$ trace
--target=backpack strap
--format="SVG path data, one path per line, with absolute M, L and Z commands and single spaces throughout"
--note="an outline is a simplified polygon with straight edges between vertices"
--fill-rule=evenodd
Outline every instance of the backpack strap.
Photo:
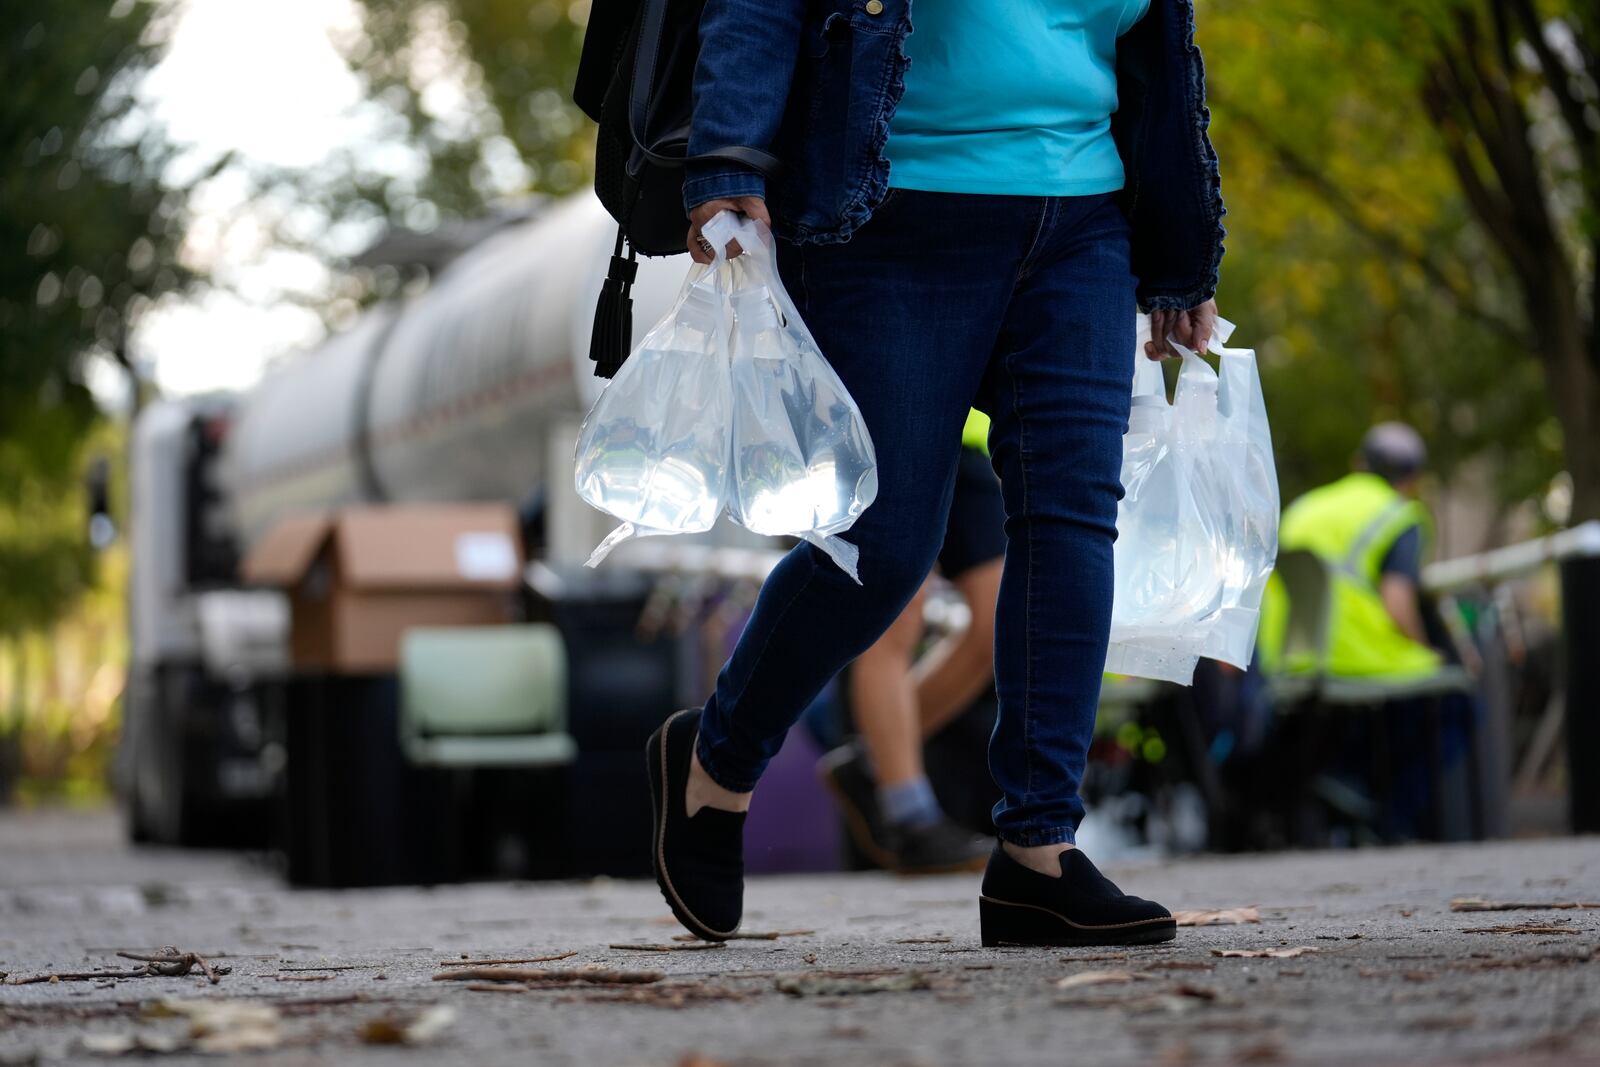
M 645 0 L 629 97 L 628 125 L 630 137 L 637 149 L 651 162 L 659 166 L 677 167 L 689 162 L 716 160 L 725 160 L 749 167 L 769 178 L 776 174 L 781 165 L 777 157 L 759 149 L 743 146 L 728 146 L 692 156 L 678 157 L 656 153 L 642 141 L 639 130 L 646 128 L 648 105 L 655 77 L 666 19 L 668 0 Z

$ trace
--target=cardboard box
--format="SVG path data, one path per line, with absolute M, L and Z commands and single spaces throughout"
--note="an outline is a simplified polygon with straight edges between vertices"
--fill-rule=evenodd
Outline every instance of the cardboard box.
M 290 600 L 290 662 L 296 670 L 353 674 L 389 672 L 397 667 L 400 637 L 407 628 L 420 625 L 446 626 L 491 625 L 515 621 L 516 590 L 520 587 L 524 565 L 515 511 L 505 504 L 353 507 L 330 514 L 304 514 L 281 519 L 250 551 L 240 567 L 245 583 L 283 588 Z

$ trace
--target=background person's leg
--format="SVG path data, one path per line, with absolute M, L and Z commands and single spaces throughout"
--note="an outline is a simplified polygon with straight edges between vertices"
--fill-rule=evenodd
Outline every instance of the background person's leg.
M 996 603 L 1003 573 L 1004 557 L 999 557 L 964 572 L 952 581 L 968 605 L 970 621 L 967 628 L 943 641 L 919 662 L 916 674 L 916 687 L 922 739 L 931 737 L 973 704 L 993 682 Z
M 1014 846 L 1056 846 L 1071 842 L 1084 811 L 1078 790 L 1091 740 L 1109 633 L 1122 439 L 1127 420 L 1134 344 L 1134 280 L 1129 272 L 1126 224 L 1110 196 L 1059 200 L 1012 299 L 978 404 L 994 417 L 989 444 L 1003 485 L 1009 541 L 996 619 L 996 677 L 1000 708 L 990 747 L 990 767 L 1002 794 L 994 818 L 1002 839 Z
M 923 630 L 922 614 L 926 601 L 925 584 L 881 637 L 852 663 L 848 672 L 849 702 L 854 712 L 856 728 L 866 744 L 879 789 L 900 784 L 922 777 L 921 747 L 922 739 L 912 669 L 914 654 Z

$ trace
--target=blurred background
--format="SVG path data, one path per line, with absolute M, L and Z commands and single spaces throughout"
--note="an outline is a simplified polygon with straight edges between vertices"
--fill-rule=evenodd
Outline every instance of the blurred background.
M 570 101 L 587 0 L 21 0 L 0 7 L 7 90 L 0 102 L 0 803 L 108 805 L 116 795 L 136 839 L 276 848 L 295 880 L 330 882 L 593 872 L 606 865 L 570 839 L 567 812 L 634 788 L 638 746 L 666 712 L 702 697 L 779 545 L 725 530 L 695 546 L 641 546 L 592 573 L 577 566 L 609 525 L 576 504 L 560 467 L 597 384 L 587 369 L 588 324 L 614 230 L 590 196 L 594 129 Z M 1468 710 L 1424 709 L 1418 732 L 1393 725 L 1395 693 L 1368 693 L 1342 707 L 1326 689 L 1213 669 L 1194 691 L 1111 681 L 1088 784 L 1105 847 L 1183 851 L 1600 829 L 1595 800 L 1567 772 L 1596 742 L 1596 690 L 1580 663 L 1600 580 L 1600 389 L 1596 254 L 1600 246 L 1600 15 L 1566 0 L 1426 0 L 1415 3 L 1198 0 L 1229 217 L 1221 308 L 1260 357 L 1284 502 L 1345 474 L 1367 428 L 1388 419 L 1415 426 L 1430 450 L 1421 492 L 1434 526 L 1425 586 Z M 753 827 L 769 870 L 855 861 L 810 764 L 849 732 L 849 708 L 828 694 L 773 775 L 798 819 Z M 981 824 L 990 789 L 979 759 L 988 695 L 928 755 L 945 806 Z M 544 667 L 454 707 L 437 678 L 481 657 L 491 679 L 509 657 Z M 681 265 L 646 264 L 635 326 L 663 310 Z M 531 644 L 453 651 L 443 627 L 515 630 Z M 929 604 L 929 643 L 965 622 L 948 588 Z M 403 829 L 418 843 L 454 841 L 448 860 L 395 856 Z M 393 561 L 393 545 L 420 546 L 416 573 Z M 340 840 L 378 842 L 340 868 Z M 527 743 L 491 752 L 473 742 L 500 736 Z M 1423 767 L 1414 803 L 1403 800 L 1412 764 Z

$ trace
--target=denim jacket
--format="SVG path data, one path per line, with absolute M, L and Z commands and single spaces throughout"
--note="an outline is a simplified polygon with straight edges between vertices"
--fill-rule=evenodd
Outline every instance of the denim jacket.
M 779 236 L 798 243 L 844 242 L 888 194 L 889 164 L 883 153 L 892 115 L 904 91 L 907 58 L 902 44 L 911 28 L 911 0 L 707 0 L 700 26 L 701 48 L 694 78 L 690 154 L 733 145 L 765 148 L 785 163 L 770 191 L 760 173 L 723 161 L 690 165 L 684 184 L 685 209 L 721 197 L 766 196 Z M 1148 309 L 1188 309 L 1212 297 L 1217 286 L 1224 231 L 1218 160 L 1209 140 L 1203 62 L 1194 41 L 1194 0 L 1153 0 L 1146 16 L 1117 42 L 1118 109 L 1111 122 L 1127 180 L 1120 199 L 1129 220 L 1139 303 Z

